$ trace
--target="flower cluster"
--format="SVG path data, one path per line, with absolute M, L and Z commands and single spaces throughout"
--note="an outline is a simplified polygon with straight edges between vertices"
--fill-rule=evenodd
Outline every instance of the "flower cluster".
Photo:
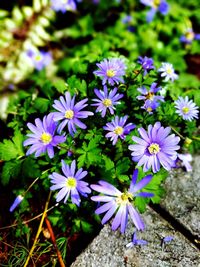
M 157 87 L 157 83 L 152 83 L 152 84 L 149 91 L 148 89 L 147 91 L 146 87 L 142 86 L 142 87 L 137 89 L 141 94 L 142 95 L 135 97 L 139 100 L 143 100 L 144 102 L 144 106 L 143 104 L 142 109 L 145 109 L 148 113 L 152 114 L 155 109 L 160 105 L 159 101 L 164 101 L 164 97 L 162 96 L 156 95 L 156 93 L 162 89 L 161 87 Z

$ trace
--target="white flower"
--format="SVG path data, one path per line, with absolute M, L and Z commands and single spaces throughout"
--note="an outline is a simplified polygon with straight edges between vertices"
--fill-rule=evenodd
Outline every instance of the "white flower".
M 167 81 L 166 82 L 170 80 L 173 82 L 174 80 L 178 79 L 178 76 L 174 71 L 173 65 L 169 63 L 162 63 L 162 65 L 158 70 L 158 72 L 161 72 L 161 77 L 165 77 L 165 80 L 163 81 Z

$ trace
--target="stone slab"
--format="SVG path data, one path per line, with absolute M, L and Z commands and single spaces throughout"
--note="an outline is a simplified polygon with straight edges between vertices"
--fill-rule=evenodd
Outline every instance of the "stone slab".
M 163 219 L 159 215 L 149 208 L 143 216 L 143 218 L 147 227 L 145 231 L 139 234 L 138 238 L 148 241 L 148 245 L 142 246 L 135 246 L 132 248 L 127 249 L 125 245 L 131 242 L 134 227 L 130 224 L 126 232 L 123 236 L 119 231 L 113 232 L 109 224 L 105 225 L 98 236 L 93 241 L 80 256 L 78 256 L 75 262 L 70 267 L 184 267 L 200 267 L 200 255 L 198 249 L 191 244 L 187 239 L 178 232 L 177 232 Z M 174 240 L 168 243 L 163 248 L 161 245 L 161 240 L 167 236 L 173 236 Z
M 163 207 L 176 219 L 188 229 L 192 234 L 198 236 L 200 240 L 200 156 L 195 156 L 193 159 L 193 172 L 184 172 L 179 169 L 171 172 L 165 183 L 166 195 L 164 199 L 162 200 L 161 205 Z

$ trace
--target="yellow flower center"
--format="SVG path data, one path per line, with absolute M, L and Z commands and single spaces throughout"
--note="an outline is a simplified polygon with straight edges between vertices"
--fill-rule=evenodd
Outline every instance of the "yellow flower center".
M 187 114 L 189 112 L 189 108 L 187 107 L 183 107 L 182 110 L 184 114 Z
M 116 73 L 117 72 L 111 69 L 109 70 L 107 70 L 106 74 L 109 78 L 113 78 L 111 77 L 115 76 Z
M 65 118 L 70 119 L 72 119 L 74 116 L 74 112 L 71 110 L 67 110 L 65 113 Z
M 166 73 L 170 75 L 170 74 L 174 73 L 173 72 L 171 68 L 167 68 L 166 71 Z
M 118 126 L 117 126 L 114 131 L 115 134 L 120 135 L 122 134 L 124 129 L 122 127 Z
M 150 92 L 148 92 L 146 96 L 146 99 L 153 100 L 154 96 L 154 93 Z
M 41 55 L 36 55 L 35 58 L 36 61 L 40 61 L 41 59 Z
M 152 6 L 155 8 L 158 8 L 160 4 L 161 1 L 159 0 L 153 0 Z
M 156 143 L 152 143 L 148 148 L 150 154 L 157 154 L 160 150 L 160 146 Z
M 52 140 L 52 136 L 49 134 L 45 132 L 43 133 L 42 133 L 41 137 L 41 141 L 45 144 L 49 144 Z
M 130 192 L 127 192 L 123 193 L 119 196 L 118 196 L 116 200 L 117 204 L 122 205 L 126 205 L 129 201 L 133 200 L 133 196 Z
M 75 178 L 73 177 L 68 177 L 66 182 L 66 186 L 71 189 L 76 188 L 77 184 L 77 182 Z
M 110 107 L 112 105 L 112 101 L 111 100 L 106 98 L 107 99 L 102 100 L 104 101 L 102 102 L 105 107 Z
M 194 38 L 194 33 L 191 31 L 187 32 L 185 34 L 186 39 L 190 41 L 192 41 Z
M 148 107 L 147 110 L 148 112 L 152 112 L 152 108 L 150 107 Z

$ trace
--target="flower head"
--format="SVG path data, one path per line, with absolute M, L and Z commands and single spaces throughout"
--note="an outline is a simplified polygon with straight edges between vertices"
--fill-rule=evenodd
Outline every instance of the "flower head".
M 92 112 L 88 111 L 82 111 L 82 109 L 86 107 L 89 104 L 86 104 L 86 103 L 88 99 L 87 98 L 82 100 L 75 104 L 75 94 L 72 99 L 71 96 L 69 92 L 65 92 L 65 99 L 62 95 L 59 100 L 55 100 L 53 106 L 59 112 L 53 112 L 55 121 L 59 121 L 62 120 L 62 121 L 58 127 L 58 131 L 60 134 L 67 124 L 69 133 L 73 136 L 73 135 L 76 131 L 76 126 L 77 126 L 82 129 L 86 129 L 88 127 L 78 119 L 83 119 L 88 117 L 89 116 L 94 115 Z
M 50 190 L 55 190 L 60 189 L 56 197 L 56 201 L 59 202 L 63 199 L 65 204 L 70 195 L 72 203 L 77 204 L 75 205 L 79 206 L 81 201 L 79 193 L 85 197 L 91 192 L 91 190 L 88 186 L 88 183 L 81 180 L 87 175 L 87 171 L 83 171 L 82 167 L 81 169 L 79 169 L 76 173 L 76 161 L 74 160 L 72 161 L 71 166 L 67 165 L 62 159 L 62 171 L 64 175 L 55 172 L 50 175 L 49 178 L 51 179 L 51 183 L 53 184 L 50 188 Z
M 42 70 L 42 69 L 50 64 L 52 60 L 52 57 L 50 52 L 39 51 L 33 50 L 32 51 L 31 49 L 27 51 L 27 55 L 31 60 L 33 65 L 35 69 L 39 71 Z
M 54 157 L 54 151 L 53 147 L 59 145 L 57 144 L 62 143 L 66 140 L 65 136 L 63 136 L 55 135 L 55 133 L 57 126 L 53 119 L 53 115 L 49 114 L 48 116 L 44 116 L 43 120 L 41 121 L 38 117 L 35 121 L 35 125 L 31 124 L 33 123 L 29 123 L 27 124 L 28 128 L 33 132 L 31 134 L 27 134 L 28 138 L 28 139 L 24 141 L 23 145 L 26 146 L 31 145 L 26 154 L 27 155 L 29 155 L 35 153 L 35 157 L 37 157 L 41 154 L 47 151 L 49 157 L 52 158 Z
M 188 28 L 187 30 L 186 28 L 185 34 L 180 37 L 180 41 L 186 44 L 191 44 L 194 39 L 199 40 L 200 40 L 200 34 L 195 34 L 192 28 Z
M 144 71 L 144 77 L 148 72 L 149 71 L 153 69 L 155 69 L 154 64 L 153 66 L 154 62 L 152 58 L 149 58 L 145 56 L 144 58 L 140 56 L 139 55 L 138 62 L 140 64 L 141 64 Z
M 51 5 L 52 9 L 56 11 L 56 12 L 58 11 L 62 11 L 60 12 L 65 13 L 67 11 L 75 11 L 76 9 L 76 4 L 74 0 L 51 0 Z
M 135 128 L 135 125 L 131 123 L 125 125 L 128 118 L 128 116 L 120 117 L 116 116 L 111 122 L 106 124 L 107 125 L 103 127 L 105 131 L 106 130 L 110 132 L 106 134 L 106 138 L 111 138 L 112 144 L 115 145 L 118 139 L 118 137 L 122 139 L 122 140 L 125 139 L 126 135 L 128 135 L 129 134 L 131 130 Z
M 147 90 L 146 87 L 142 86 L 142 87 L 137 89 L 137 91 L 141 93 L 141 95 L 136 97 L 138 100 L 142 100 L 146 101 L 147 100 L 154 101 L 158 102 L 156 101 L 164 101 L 164 97 L 162 96 L 156 95 L 156 93 L 160 91 L 161 89 L 162 91 L 162 87 L 157 87 L 157 83 L 152 83 L 151 88 L 150 86 L 150 90 Z
M 187 95 L 185 98 L 181 97 L 177 98 L 179 99 L 175 101 L 176 113 L 178 113 L 184 120 L 188 120 L 191 121 L 196 118 L 197 119 L 198 119 L 198 115 L 199 111 L 198 108 L 195 103 L 191 100 L 190 101 Z
M 141 108 L 146 110 L 149 114 L 153 114 L 153 111 L 157 109 L 157 108 L 160 104 L 160 103 L 154 100 L 155 101 L 152 101 L 148 99 L 147 99 L 144 104 Z
M 158 72 L 161 72 L 161 77 L 165 77 L 165 80 L 163 81 L 167 81 L 166 82 L 170 80 L 173 82 L 174 80 L 178 79 L 178 75 L 175 72 L 172 64 L 168 63 L 162 63 L 162 65 L 158 70 Z
M 142 138 L 136 137 L 138 136 L 133 136 L 132 139 L 137 144 L 129 145 L 129 149 L 134 152 L 131 153 L 133 161 L 138 162 L 137 166 L 142 166 L 143 164 L 143 169 L 145 172 L 152 168 L 154 174 L 160 170 L 160 165 L 162 165 L 166 170 L 170 170 L 174 165 L 177 157 L 177 151 L 180 147 L 177 145 L 181 139 L 173 134 L 169 135 L 171 128 L 169 127 L 165 128 L 161 126 L 160 122 L 155 122 L 154 126 L 150 125 L 148 127 L 148 131 L 142 128 L 139 128 L 138 131 Z
M 151 22 L 153 20 L 154 16 L 157 11 L 161 13 L 162 15 L 166 15 L 168 13 L 169 7 L 168 3 L 164 0 L 140 0 L 141 3 L 152 8 L 150 10 L 147 14 L 147 22 Z
M 21 203 L 24 198 L 22 195 L 18 195 L 15 199 L 9 210 L 11 212 L 13 212 L 16 207 Z
M 94 104 L 91 105 L 93 106 L 97 106 L 96 112 L 101 112 L 101 116 L 104 117 L 105 117 L 107 109 L 109 110 L 111 114 L 114 114 L 114 111 L 115 107 L 113 106 L 120 104 L 120 103 L 121 102 L 117 101 L 123 97 L 123 94 L 121 94 L 117 93 L 117 88 L 115 88 L 109 92 L 106 86 L 104 86 L 104 90 L 102 91 L 103 90 L 94 89 L 94 91 L 98 99 L 91 99 L 95 102 L 98 102 Z
M 132 242 L 128 243 L 126 246 L 127 248 L 131 248 L 136 245 L 147 245 L 148 243 L 146 240 L 138 239 L 137 238 L 136 232 L 133 233 Z
M 105 85 L 107 81 L 110 85 L 114 85 L 115 83 L 119 84 L 119 82 L 121 82 L 123 83 L 124 81 L 122 77 L 123 76 L 125 75 L 125 71 L 126 67 L 123 60 L 119 58 L 113 58 L 109 59 L 105 59 L 99 63 L 95 64 L 99 67 L 99 70 L 95 71 L 94 70 L 94 74 L 102 78 L 103 79 L 102 84 Z
M 152 175 L 148 175 L 146 176 L 136 184 L 138 174 L 138 170 L 135 170 L 133 174 L 132 179 L 129 190 L 123 193 L 116 188 L 112 185 L 104 181 L 99 181 L 98 185 L 93 184 L 91 187 L 94 190 L 105 195 L 100 195 L 91 197 L 92 200 L 98 202 L 104 202 L 104 204 L 98 208 L 94 213 L 99 214 L 105 213 L 105 214 L 102 220 L 102 224 L 104 224 L 115 214 L 114 219 L 112 223 L 112 230 L 115 230 L 120 227 L 122 233 L 124 233 L 127 225 L 128 219 L 128 214 L 138 230 L 144 230 L 145 226 L 143 222 L 138 213 L 132 204 L 135 196 L 144 197 L 152 197 L 153 195 L 152 193 L 144 192 L 137 192 L 148 184 L 152 180 Z

